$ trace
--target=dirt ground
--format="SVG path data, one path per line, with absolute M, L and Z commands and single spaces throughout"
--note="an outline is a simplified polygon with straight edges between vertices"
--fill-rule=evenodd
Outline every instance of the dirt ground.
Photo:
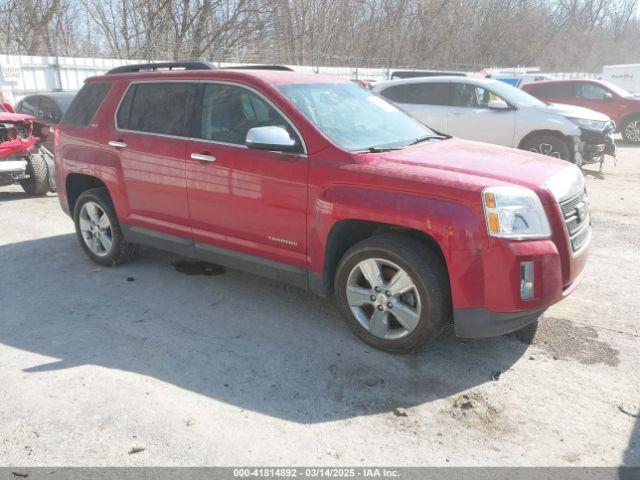
M 76 241 L 71 220 L 61 212 L 55 194 L 33 200 L 12 187 L 0 190 L 0 465 L 377 465 L 640 466 L 640 295 L 640 149 L 621 145 L 617 167 L 609 160 L 601 176 L 593 168 L 586 174 L 593 210 L 594 237 L 586 276 L 574 294 L 547 312 L 531 345 L 513 335 L 493 339 L 461 342 L 449 332 L 422 354 L 396 357 L 368 348 L 349 333 L 332 304 L 300 290 L 232 270 L 199 267 L 147 247 L 136 262 L 114 269 L 99 267 L 89 261 Z

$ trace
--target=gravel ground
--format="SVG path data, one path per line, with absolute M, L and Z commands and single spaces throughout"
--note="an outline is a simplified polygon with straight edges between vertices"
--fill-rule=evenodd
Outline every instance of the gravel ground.
M 214 269 L 198 274 L 198 269 L 162 252 L 145 248 L 137 262 L 114 269 L 98 267 L 86 258 L 73 235 L 72 222 L 61 212 L 56 195 L 29 199 L 16 188 L 0 188 L 0 465 L 42 466 L 47 465 L 422 465 L 597 466 L 640 465 L 640 335 L 638 286 L 640 282 L 640 149 L 621 146 L 617 168 L 609 161 L 602 176 L 591 170 L 587 177 L 593 208 L 594 240 L 585 278 L 574 294 L 547 312 L 531 345 L 512 335 L 487 340 L 459 342 L 450 332 L 425 352 L 411 356 L 393 356 L 372 350 L 351 336 L 331 304 L 300 290 L 239 272 Z

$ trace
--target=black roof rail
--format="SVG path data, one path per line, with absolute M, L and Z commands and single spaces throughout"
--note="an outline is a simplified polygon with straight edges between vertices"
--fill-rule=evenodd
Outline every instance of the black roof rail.
M 175 70 L 173 69 L 190 70 L 213 70 L 217 68 L 213 65 L 206 62 L 161 62 L 159 63 L 149 63 L 139 64 L 123 65 L 107 71 L 107 74 L 113 74 L 130 73 L 144 71 L 146 70 L 155 71 L 162 69 Z
M 283 65 L 244 65 L 240 66 L 236 66 L 222 67 L 224 69 L 239 69 L 266 70 L 289 71 L 295 71 L 291 68 Z

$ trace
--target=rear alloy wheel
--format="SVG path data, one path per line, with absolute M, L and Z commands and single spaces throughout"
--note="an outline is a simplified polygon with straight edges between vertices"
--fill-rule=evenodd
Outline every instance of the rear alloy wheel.
M 84 192 L 79 196 L 74 209 L 74 220 L 78 239 L 87 256 L 100 265 L 113 266 L 123 263 L 133 258 L 139 250 L 139 245 L 127 242 L 123 236 L 117 216 L 107 190 L 103 188 L 95 188 Z
M 622 128 L 622 135 L 625 141 L 635 144 L 640 144 L 640 117 L 635 117 L 625 122 Z
M 360 242 L 346 252 L 338 265 L 334 283 L 337 305 L 350 328 L 359 338 L 377 349 L 397 353 L 407 353 L 416 351 L 438 335 L 451 318 L 451 302 L 448 276 L 442 259 L 424 243 L 414 238 L 397 234 L 385 234 L 374 236 Z
M 548 156 L 568 161 L 572 160 L 571 152 L 566 142 L 557 136 L 546 134 L 536 135 L 525 141 L 521 147 L 522 149 Z
M 113 233 L 111 224 L 107 214 L 96 202 L 88 201 L 82 205 L 79 214 L 79 225 L 82 238 L 87 246 L 93 254 L 99 257 L 104 257 L 111 253 L 113 246 Z

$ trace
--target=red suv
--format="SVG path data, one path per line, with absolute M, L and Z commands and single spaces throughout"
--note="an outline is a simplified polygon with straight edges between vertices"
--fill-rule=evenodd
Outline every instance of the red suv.
M 441 136 L 375 94 L 348 81 L 284 71 L 215 69 L 204 64 L 186 64 L 181 71 L 150 65 L 122 67 L 87 81 L 56 130 L 55 153 L 61 207 L 73 218 L 80 244 L 90 258 L 101 265 L 116 265 L 132 258 L 143 244 L 262 275 L 309 289 L 323 297 L 333 293 L 348 324 L 360 338 L 377 348 L 393 352 L 415 351 L 453 319 L 459 337 L 488 337 L 511 332 L 535 321 L 546 308 L 565 297 L 577 284 L 586 261 L 591 232 L 583 174 L 573 164 L 533 153 Z
M 624 139 L 628 142 L 636 144 L 640 143 L 640 98 L 635 97 L 625 90 L 609 82 L 596 80 L 558 80 L 534 82 L 523 85 L 522 89 L 534 96 L 546 102 L 574 105 L 588 108 L 605 114 L 613 120 Z

